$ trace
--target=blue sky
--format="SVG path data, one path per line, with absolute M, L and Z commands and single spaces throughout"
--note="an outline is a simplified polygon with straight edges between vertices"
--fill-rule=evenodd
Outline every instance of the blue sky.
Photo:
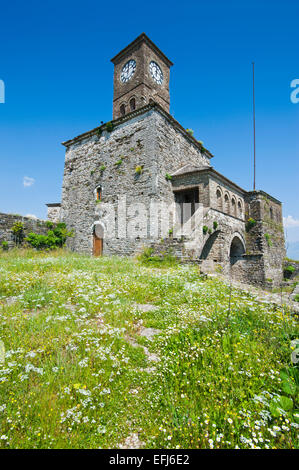
M 113 72 L 112 57 L 142 32 L 146 33 L 174 63 L 170 73 L 171 113 L 185 127 L 192 128 L 196 137 L 216 156 L 211 163 L 219 171 L 246 189 L 252 189 L 252 60 L 256 65 L 256 110 L 257 186 L 284 202 L 284 216 L 288 218 L 287 234 L 289 245 L 299 242 L 299 158 L 298 126 L 299 122 L 299 105 L 290 101 L 290 82 L 299 77 L 298 55 L 299 51 L 299 2 L 295 0 L 209 1 L 190 1 L 185 4 L 175 1 L 118 1 L 110 2 L 90 1 L 15 1 L 1 4 L 0 55 L 0 78 L 5 82 L 5 103 L 0 105 L 0 211 L 34 215 L 46 219 L 45 202 L 60 202 L 64 160 L 64 149 L 61 142 L 97 126 L 100 122 L 111 120 L 112 114 Z

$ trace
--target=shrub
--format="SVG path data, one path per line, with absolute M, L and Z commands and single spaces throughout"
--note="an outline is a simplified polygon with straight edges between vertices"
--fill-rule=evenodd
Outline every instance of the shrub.
M 284 268 L 284 277 L 286 280 L 290 279 L 295 270 L 295 268 L 291 265 L 290 265 Z
M 289 272 L 292 273 L 296 270 L 295 269 L 292 265 L 288 265 L 290 266 L 287 266 L 284 270 Z
M 24 225 L 22 222 L 18 221 L 19 222 L 15 222 L 12 228 L 12 232 L 14 237 L 14 240 L 17 245 L 21 244 L 24 238 Z
M 209 235 L 210 234 L 212 233 L 212 229 L 210 227 L 208 230 Z
M 46 221 L 46 227 L 50 229 L 52 229 L 54 225 L 53 222 L 49 221 Z
M 169 181 L 172 180 L 172 176 L 170 174 L 166 173 L 165 175 L 165 179 Z
M 163 253 L 162 256 L 154 255 L 153 256 L 154 250 L 154 249 L 150 247 L 146 247 L 143 251 L 137 258 L 142 264 L 148 264 L 158 266 L 164 265 L 165 267 L 168 266 L 172 266 L 177 264 L 177 259 L 172 255 L 171 251 Z
M 67 238 L 73 236 L 73 232 L 67 230 L 65 223 L 58 223 L 54 229 L 47 232 L 47 235 L 43 235 L 39 234 L 33 232 L 29 233 L 25 240 L 28 244 L 37 249 L 52 249 L 64 246 Z
M 216 220 L 215 222 L 214 220 L 213 225 L 214 230 L 216 230 L 218 226 L 218 222 Z
M 293 300 L 296 302 L 299 302 L 299 294 L 296 294 Z
M 268 233 L 264 233 L 266 234 L 264 235 L 266 240 L 269 247 L 271 247 L 273 243 L 272 242 L 271 237 Z
M 120 158 L 115 164 L 116 166 L 120 166 L 123 162 L 122 158 Z
M 249 232 L 256 224 L 257 223 L 255 219 L 251 218 L 249 218 L 246 224 L 245 229 L 246 227 L 246 232 Z
M 3 241 L 1 244 L 3 251 L 7 251 L 9 248 L 8 242 L 7 241 Z
M 192 136 L 194 135 L 194 131 L 191 129 L 187 128 L 186 130 L 188 133 L 189 134 Z
M 100 169 L 100 172 L 103 172 L 106 168 L 106 166 L 105 165 L 101 165 L 99 169 Z
M 106 128 L 107 132 L 112 132 L 114 128 L 114 126 L 112 122 L 110 120 L 108 123 L 107 121 Z
M 208 231 L 209 230 L 207 226 L 205 224 L 203 227 L 203 232 L 205 235 Z
M 136 166 L 135 171 L 136 174 L 140 175 L 143 171 L 143 167 L 139 165 L 140 166 Z

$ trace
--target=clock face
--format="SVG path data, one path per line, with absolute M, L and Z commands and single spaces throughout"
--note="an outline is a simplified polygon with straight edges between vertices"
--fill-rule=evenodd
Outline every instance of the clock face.
M 131 58 L 123 67 L 121 73 L 120 78 L 123 83 L 125 83 L 129 81 L 133 75 L 136 69 L 136 61 L 132 59 Z
M 152 77 L 157 84 L 161 85 L 163 81 L 163 73 L 161 69 L 157 63 L 153 61 L 151 61 L 149 67 L 150 72 Z

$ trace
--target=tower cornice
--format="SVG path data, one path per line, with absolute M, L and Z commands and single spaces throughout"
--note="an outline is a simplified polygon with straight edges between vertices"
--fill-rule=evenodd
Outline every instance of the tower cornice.
M 147 44 L 150 48 L 152 48 L 160 59 L 164 61 L 165 64 L 169 67 L 173 65 L 173 64 L 167 57 L 150 39 L 145 33 L 140 34 L 138 37 L 111 59 L 111 61 L 114 65 L 118 63 L 133 49 L 138 46 L 143 42 Z

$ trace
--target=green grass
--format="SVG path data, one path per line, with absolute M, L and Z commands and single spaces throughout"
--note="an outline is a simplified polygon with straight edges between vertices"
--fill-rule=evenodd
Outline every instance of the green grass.
M 0 448 L 117 448 L 131 433 L 138 433 L 140 441 L 148 448 L 297 448 L 298 413 L 298 368 L 291 363 L 291 345 L 298 336 L 298 326 L 293 316 L 279 308 L 275 309 L 254 300 L 249 294 L 233 289 L 229 308 L 230 288 L 217 280 L 201 278 L 197 266 L 186 266 L 164 262 L 143 262 L 127 258 L 92 258 L 60 251 L 41 253 L 31 250 L 14 250 L 0 255 L 0 336 L 6 351 L 5 360 L 0 366 Z M 141 326 L 155 328 L 161 331 L 151 341 L 139 335 Z M 160 363 L 150 362 L 143 346 L 160 357 Z M 143 311 L 137 304 L 152 304 L 155 310 Z M 14 296 L 14 302 L 7 303 L 7 298 Z M 146 368 L 156 366 L 153 372 Z

